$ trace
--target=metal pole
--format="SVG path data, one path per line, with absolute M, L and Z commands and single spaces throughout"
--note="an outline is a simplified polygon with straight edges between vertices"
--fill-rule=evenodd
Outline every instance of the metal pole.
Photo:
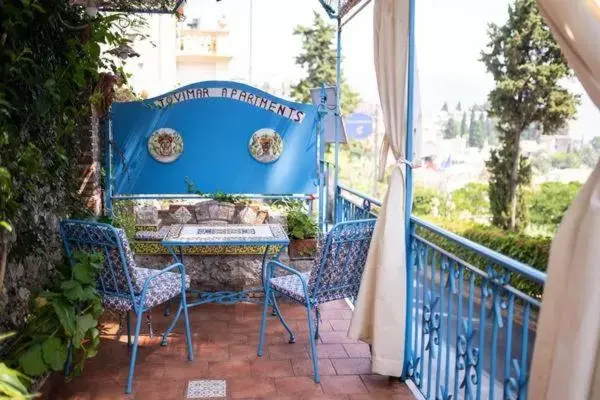
M 411 341 L 412 343 L 412 326 L 413 322 L 412 313 L 413 274 L 411 236 L 411 221 L 410 221 L 412 206 L 412 183 L 413 181 L 411 165 L 406 165 L 405 212 L 405 231 L 407 284 L 406 289 L 406 310 L 405 343 L 404 365 L 403 376 L 406 377 L 408 370 L 407 366 L 412 360 Z M 409 0 L 409 22 L 408 55 L 407 102 L 407 134 L 405 159 L 410 163 L 413 161 L 413 146 L 414 124 L 413 118 L 414 106 L 415 66 L 415 0 Z
M 337 42 L 336 65 L 336 95 L 335 124 L 335 200 L 334 222 L 339 222 L 338 218 L 340 214 L 338 196 L 339 174 L 339 144 L 340 120 L 341 84 L 341 19 L 338 15 L 337 20 Z M 338 10 L 341 10 L 341 0 L 338 0 Z

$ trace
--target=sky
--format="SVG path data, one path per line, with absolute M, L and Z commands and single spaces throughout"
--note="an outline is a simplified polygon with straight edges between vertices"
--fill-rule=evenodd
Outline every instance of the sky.
M 446 100 L 450 106 L 460 101 L 463 105 L 482 104 L 495 83 L 478 59 L 487 42 L 486 30 L 488 23 L 493 22 L 500 24 L 506 19 L 508 0 L 418 0 L 416 12 L 416 50 L 421 90 L 421 105 L 424 115 L 430 115 L 438 111 Z M 303 72 L 295 63 L 295 58 L 301 50 L 300 38 L 292 34 L 296 25 L 311 25 L 314 10 L 327 18 L 325 13 L 317 0 L 189 0 L 185 12 L 187 18 L 199 17 L 202 24 L 212 25 L 224 14 L 229 24 L 231 45 L 234 57 L 230 66 L 232 79 L 248 79 L 250 72 L 250 48 L 252 55 L 252 81 L 257 87 L 268 81 L 272 86 L 285 82 L 295 83 Z M 363 102 L 378 103 L 377 87 L 373 63 L 372 2 L 356 17 L 344 27 L 342 37 L 343 73 L 350 86 L 359 93 Z M 582 95 L 582 104 L 579 108 L 577 119 L 571 123 L 571 135 L 588 139 L 594 136 L 600 136 L 600 112 L 592 103 L 579 83 L 575 80 L 568 85 L 573 91 Z M 252 14 L 252 35 L 249 27 Z

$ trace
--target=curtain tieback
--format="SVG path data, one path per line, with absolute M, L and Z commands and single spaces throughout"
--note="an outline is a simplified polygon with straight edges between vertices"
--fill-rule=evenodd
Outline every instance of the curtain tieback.
M 417 163 L 409 161 L 406 159 L 402 157 L 400 157 L 396 159 L 396 165 L 398 166 L 402 166 L 403 164 L 413 169 L 415 168 L 419 168 L 421 166 L 420 163 L 417 162 Z

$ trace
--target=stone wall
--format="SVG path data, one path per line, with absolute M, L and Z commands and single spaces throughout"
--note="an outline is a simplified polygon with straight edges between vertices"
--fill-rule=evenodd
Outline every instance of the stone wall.
M 156 230 L 160 237 L 161 227 L 177 224 L 211 224 L 215 225 L 238 224 L 244 224 L 248 225 L 270 223 L 285 226 L 286 219 L 282 212 L 271 208 L 263 202 L 257 202 L 250 204 L 234 204 L 220 202 L 213 200 L 205 200 L 193 204 L 189 203 L 172 204 L 162 209 L 155 206 L 142 206 L 136 208 L 136 221 L 139 226 Z M 194 255 L 186 254 L 183 259 L 187 273 L 190 277 L 192 287 L 201 290 L 242 290 L 261 286 L 262 252 L 251 255 Z M 164 254 L 146 254 L 142 251 L 136 251 L 136 261 L 140 267 L 161 268 L 173 263 L 172 256 Z M 301 260 L 292 262 L 294 266 L 304 271 L 309 269 L 312 265 L 312 260 Z M 141 250 L 143 241 L 133 241 L 134 248 Z M 281 258 L 284 262 L 289 262 L 285 249 Z M 139 237 L 143 236 L 139 231 Z

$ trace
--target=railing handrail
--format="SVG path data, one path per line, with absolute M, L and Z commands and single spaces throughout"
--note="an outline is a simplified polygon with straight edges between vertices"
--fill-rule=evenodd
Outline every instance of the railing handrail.
M 411 221 L 430 231 L 465 247 L 505 267 L 514 272 L 517 272 L 524 275 L 528 278 L 540 283 L 544 284 L 546 280 L 546 274 L 526 264 L 520 262 L 486 247 L 470 240 L 453 233 L 412 215 Z
M 338 187 L 343 190 L 350 193 L 362 198 L 377 206 L 381 206 L 382 202 L 379 200 L 375 198 L 365 194 L 361 192 L 350 188 L 342 184 L 339 184 Z

